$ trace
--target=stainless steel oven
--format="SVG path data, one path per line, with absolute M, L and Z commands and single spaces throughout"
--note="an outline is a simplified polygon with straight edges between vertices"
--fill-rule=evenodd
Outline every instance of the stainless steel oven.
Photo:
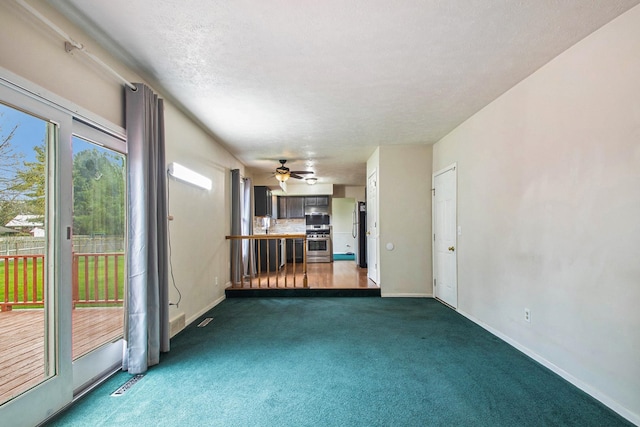
M 307 235 L 307 262 L 312 263 L 331 262 L 332 258 L 332 254 L 331 239 L 329 235 L 309 234 L 311 235 Z
M 330 225 L 326 224 L 321 224 L 313 225 L 307 224 L 306 228 L 307 240 L 307 262 L 309 263 L 332 262 L 332 247 L 330 234 L 331 230 Z

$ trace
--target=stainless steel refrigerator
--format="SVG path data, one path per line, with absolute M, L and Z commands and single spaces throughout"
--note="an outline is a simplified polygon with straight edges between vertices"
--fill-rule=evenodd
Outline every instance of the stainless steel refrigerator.
M 362 268 L 367 268 L 367 254 L 366 250 L 367 246 L 366 230 L 367 226 L 366 219 L 366 206 L 365 202 L 357 202 L 354 208 L 353 219 L 353 227 L 352 236 L 354 237 L 356 245 L 355 251 L 356 261 L 357 265 Z

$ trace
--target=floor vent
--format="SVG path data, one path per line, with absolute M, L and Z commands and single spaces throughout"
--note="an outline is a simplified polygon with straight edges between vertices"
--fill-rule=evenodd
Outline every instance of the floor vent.
M 127 392 L 131 387 L 141 379 L 144 377 L 144 374 L 137 374 L 126 382 L 124 384 L 111 394 L 112 397 L 116 397 L 121 396 Z
M 197 327 L 201 328 L 206 326 L 214 319 L 210 317 L 208 318 L 206 318 L 197 325 Z

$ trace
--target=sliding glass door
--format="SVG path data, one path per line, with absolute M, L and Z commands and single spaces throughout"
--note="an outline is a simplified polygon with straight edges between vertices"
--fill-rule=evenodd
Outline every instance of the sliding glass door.
M 27 92 L 0 84 L 0 139 L 3 151 L 0 155 L 0 205 L 0 231 L 0 340 L 1 398 L 2 422 L 8 425 L 34 425 L 72 400 L 73 392 L 71 353 L 71 298 L 70 287 L 64 285 L 71 282 L 71 182 L 70 178 L 71 162 L 70 145 L 63 142 L 71 139 L 72 117 L 56 108 L 35 99 Z
M 22 426 L 36 425 L 65 406 L 94 380 L 120 366 L 123 348 L 123 312 L 126 271 L 126 183 L 125 178 L 126 144 L 123 138 L 77 120 L 72 113 L 0 78 L 0 408 L 3 425 Z
M 0 343 L 0 405 L 56 375 L 55 353 L 51 351 L 52 346 L 50 330 L 53 306 L 50 302 L 53 289 L 48 285 L 51 281 L 49 262 L 51 255 L 51 218 L 47 211 L 47 188 L 49 179 L 47 161 L 57 130 L 55 124 L 0 103 Z
M 107 368 L 116 368 L 121 365 L 124 321 L 123 305 L 125 297 L 126 195 L 125 143 L 121 140 L 80 123 L 74 123 L 74 135 L 72 139 L 73 221 L 72 299 L 73 303 L 72 318 L 72 327 L 74 371 L 74 390 L 78 391 Z

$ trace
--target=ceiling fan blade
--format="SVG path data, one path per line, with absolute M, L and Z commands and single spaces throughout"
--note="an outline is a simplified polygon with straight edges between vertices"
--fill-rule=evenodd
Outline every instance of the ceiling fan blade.
M 306 174 L 312 174 L 315 172 L 309 171 L 290 171 L 290 173 L 295 174 L 301 175 Z
M 298 179 L 302 179 L 304 178 L 296 173 L 292 172 L 290 172 L 290 177 L 293 178 Z

